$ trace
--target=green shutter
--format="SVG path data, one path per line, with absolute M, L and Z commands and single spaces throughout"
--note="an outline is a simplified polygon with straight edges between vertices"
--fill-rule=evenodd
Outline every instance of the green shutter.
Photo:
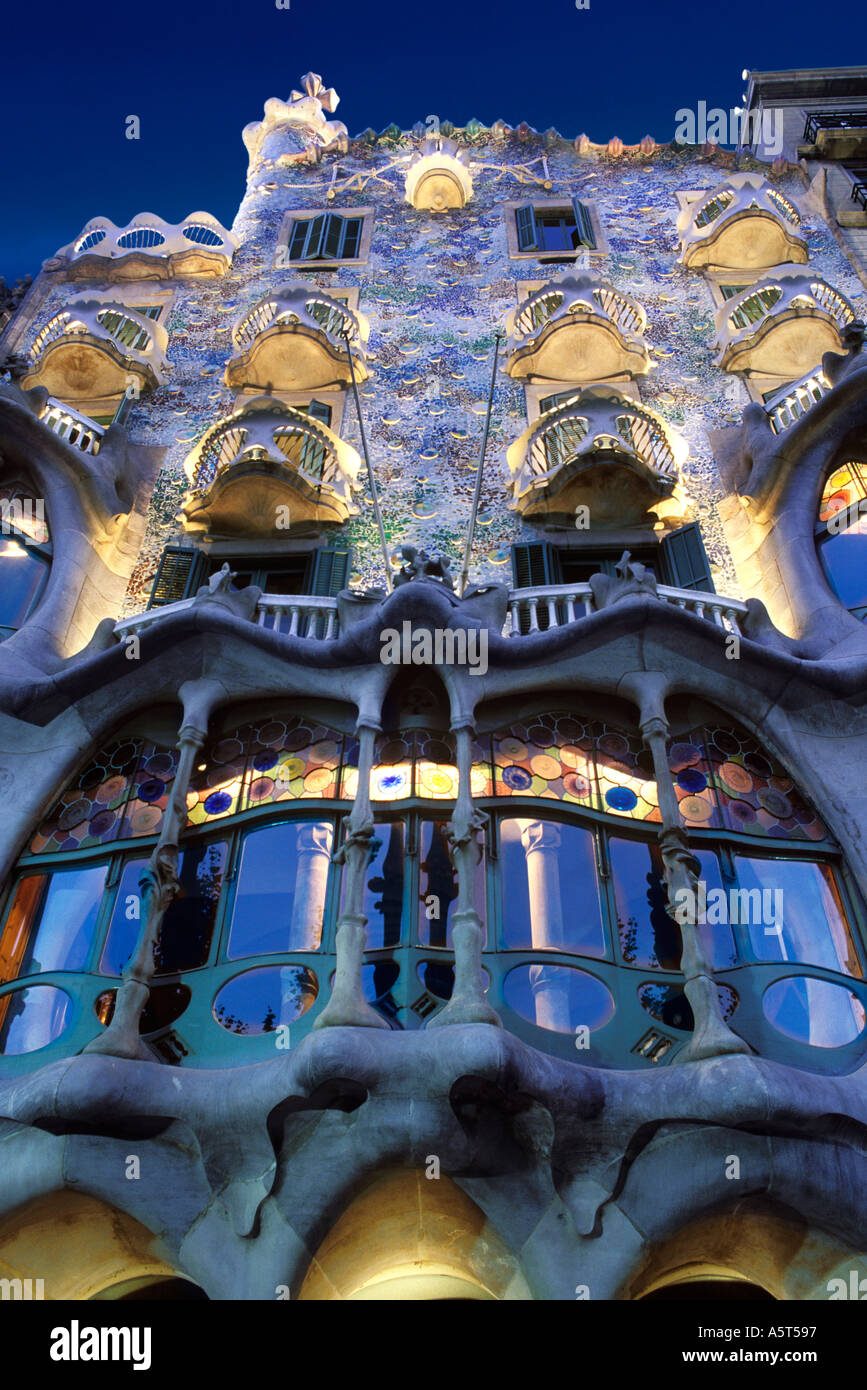
M 319 596 L 334 597 L 347 586 L 351 556 L 350 548 L 335 548 L 319 549 L 313 553 L 308 571 L 308 578 L 307 592 Z
M 305 246 L 310 228 L 310 219 L 301 219 L 295 221 L 293 225 L 288 250 L 288 256 L 290 260 L 298 260 L 303 259 Z
M 515 209 L 515 217 L 518 247 L 520 251 L 525 251 L 537 249 L 537 236 L 533 204 L 525 204 Z
M 303 253 L 303 259 L 307 260 L 322 257 L 322 247 L 329 220 L 329 214 L 320 214 L 309 220 L 308 228 Z
M 147 608 L 167 605 L 192 596 L 202 581 L 202 566 L 203 556 L 196 550 L 174 546 L 168 546 L 164 549 Z
M 363 218 L 344 218 L 344 239 L 341 254 L 341 259 L 357 259 L 360 249 L 362 224 Z
M 515 588 L 532 588 L 561 583 L 559 560 L 557 553 L 550 544 L 542 542 L 518 544 L 512 546 L 512 565 Z
M 575 197 L 572 202 L 580 246 L 581 245 L 595 250 L 596 242 L 589 211 L 585 204 Z
M 332 417 L 332 409 L 330 405 L 319 400 L 313 399 L 305 406 L 295 407 L 301 410 L 309 416 L 318 420 L 327 426 L 330 426 Z
M 667 582 L 678 588 L 715 592 L 699 525 L 693 522 L 662 539 L 661 548 L 667 573 Z
M 322 253 L 323 258 L 327 260 L 337 260 L 342 258 L 342 249 L 346 227 L 346 220 L 338 214 L 329 214 L 326 219 L 326 223 L 323 242 Z

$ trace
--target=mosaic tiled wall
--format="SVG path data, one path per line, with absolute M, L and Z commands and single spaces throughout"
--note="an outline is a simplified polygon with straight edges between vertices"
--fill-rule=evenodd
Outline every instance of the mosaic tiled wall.
M 691 514 L 701 524 L 719 592 L 742 597 L 717 510 L 722 491 L 705 432 L 737 421 L 749 398 L 738 381 L 712 366 L 714 302 L 702 277 L 677 265 L 677 191 L 712 188 L 725 178 L 727 156 L 704 157 L 698 149 L 664 147 L 649 155 L 578 154 L 566 140 L 551 145 L 542 136 L 496 138 L 484 128 L 472 140 L 461 130 L 454 136 L 485 169 L 474 168 L 474 198 L 463 211 L 439 215 L 414 209 L 405 201 L 403 171 L 397 167 L 329 204 L 334 210 L 373 205 L 376 209 L 369 263 L 303 276 L 322 287 L 360 287 L 359 308 L 372 323 L 367 355 L 372 374 L 361 393 L 389 544 L 413 543 L 460 559 L 465 539 L 488 388 L 494 328 L 516 304 L 515 281 L 562 274 L 568 267 L 508 258 L 504 201 L 575 194 L 596 204 L 610 250 L 593 268 L 644 304 L 648 314 L 648 343 L 657 366 L 641 383 L 642 398 L 688 439 L 690 452 L 684 471 Z M 169 323 L 169 383 L 136 405 L 129 422 L 134 441 L 169 446 L 155 491 L 143 549 L 127 595 L 125 615 L 144 607 L 163 545 L 178 533 L 177 510 L 187 485 L 182 461 L 207 426 L 232 407 L 233 397 L 222 381 L 234 319 L 272 287 L 293 281 L 294 271 L 271 268 L 278 234 L 286 209 L 324 207 L 336 157 L 340 182 L 355 171 L 366 175 L 417 148 L 410 136 L 352 140 L 348 156 L 326 156 L 322 164 L 276 170 L 270 183 L 251 187 L 232 228 L 241 243 L 230 273 L 222 282 L 177 282 Z M 527 424 L 523 389 L 499 372 L 471 580 L 511 582 L 509 546 L 537 534 L 508 510 L 506 449 Z M 825 223 L 815 214 L 803 213 L 811 266 L 852 300 L 861 316 L 867 315 L 864 288 Z M 353 584 L 381 582 L 380 546 L 369 497 L 359 494 L 360 514 L 343 529 L 354 550 Z M 773 182 L 803 209 L 804 180 L 792 170 Z M 540 176 L 545 155 L 552 189 L 520 183 L 514 169 L 524 165 Z M 360 453 L 358 425 L 350 397 L 341 433 Z M 60 287 L 43 306 L 42 321 L 62 298 Z M 738 167 L 772 172 L 746 156 Z

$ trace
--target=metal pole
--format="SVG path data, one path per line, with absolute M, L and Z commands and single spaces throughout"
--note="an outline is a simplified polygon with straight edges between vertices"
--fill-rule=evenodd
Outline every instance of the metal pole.
M 466 587 L 483 476 L 483 469 L 489 432 L 499 347 L 504 335 L 498 329 L 495 333 L 494 353 L 485 424 L 481 446 L 468 535 L 459 586 L 459 593 L 462 598 Z
M 387 545 L 377 491 L 370 458 L 354 367 L 348 328 L 342 336 L 345 336 L 353 391 L 358 418 L 362 447 L 366 463 L 369 483 L 375 515 L 379 531 L 384 562 L 386 590 L 389 594 L 392 590 L 390 563 Z

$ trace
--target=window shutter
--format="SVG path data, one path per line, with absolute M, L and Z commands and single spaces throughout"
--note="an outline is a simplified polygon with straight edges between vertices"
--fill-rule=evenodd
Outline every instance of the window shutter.
M 525 251 L 537 249 L 537 236 L 533 204 L 525 204 L 515 209 L 515 217 L 518 247 L 520 251 Z
M 322 253 L 325 260 L 337 260 L 342 258 L 342 248 L 345 236 L 346 226 L 346 219 L 337 214 L 329 214 L 326 219 Z
M 661 548 L 665 566 L 668 572 L 668 582 L 674 586 L 686 589 L 715 592 L 699 525 L 692 523 L 662 539 Z
M 167 546 L 164 550 L 151 593 L 148 608 L 167 605 L 192 596 L 201 582 L 203 558 L 199 551 L 175 546 Z
M 512 546 L 512 564 L 515 588 L 531 588 L 560 583 L 560 574 L 559 557 L 551 545 L 544 542 L 517 544 Z
M 581 200 L 574 198 L 572 202 L 575 218 L 579 244 L 595 250 L 596 242 L 589 210 Z
M 330 214 L 320 214 L 309 221 L 307 234 L 302 258 L 306 260 L 320 257 L 322 253 L 322 245 L 330 218 Z
M 334 597 L 347 586 L 351 556 L 350 548 L 322 548 L 312 554 L 309 570 L 308 592 L 319 596 Z
M 297 407 L 303 410 L 311 417 L 316 419 L 327 426 L 330 426 L 332 417 L 332 409 L 330 405 L 320 400 L 312 399 L 306 407 Z
M 361 243 L 362 218 L 344 218 L 344 239 L 341 254 L 341 259 L 354 259 L 358 257 Z
M 310 219 L 302 219 L 294 222 L 289 240 L 288 253 L 289 260 L 303 260 L 305 244 L 310 230 Z

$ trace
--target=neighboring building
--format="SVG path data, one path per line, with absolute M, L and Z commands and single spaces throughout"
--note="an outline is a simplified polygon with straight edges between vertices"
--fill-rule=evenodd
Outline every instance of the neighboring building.
M 43 267 L 0 339 L 15 380 L 0 386 L 0 856 L 0 1279 L 54 1298 L 544 1299 L 739 1296 L 824 1300 L 867 1273 L 867 1221 L 863 1212 L 867 962 L 867 709 L 867 391 L 865 246 L 839 180 L 858 191 L 867 135 L 867 68 L 751 77 L 747 109 L 785 107 L 785 153 L 563 138 L 555 131 L 438 122 L 349 138 L 317 76 L 246 129 L 249 186 L 231 231 L 200 211 L 173 227 L 146 213 L 122 229 L 98 217 Z

